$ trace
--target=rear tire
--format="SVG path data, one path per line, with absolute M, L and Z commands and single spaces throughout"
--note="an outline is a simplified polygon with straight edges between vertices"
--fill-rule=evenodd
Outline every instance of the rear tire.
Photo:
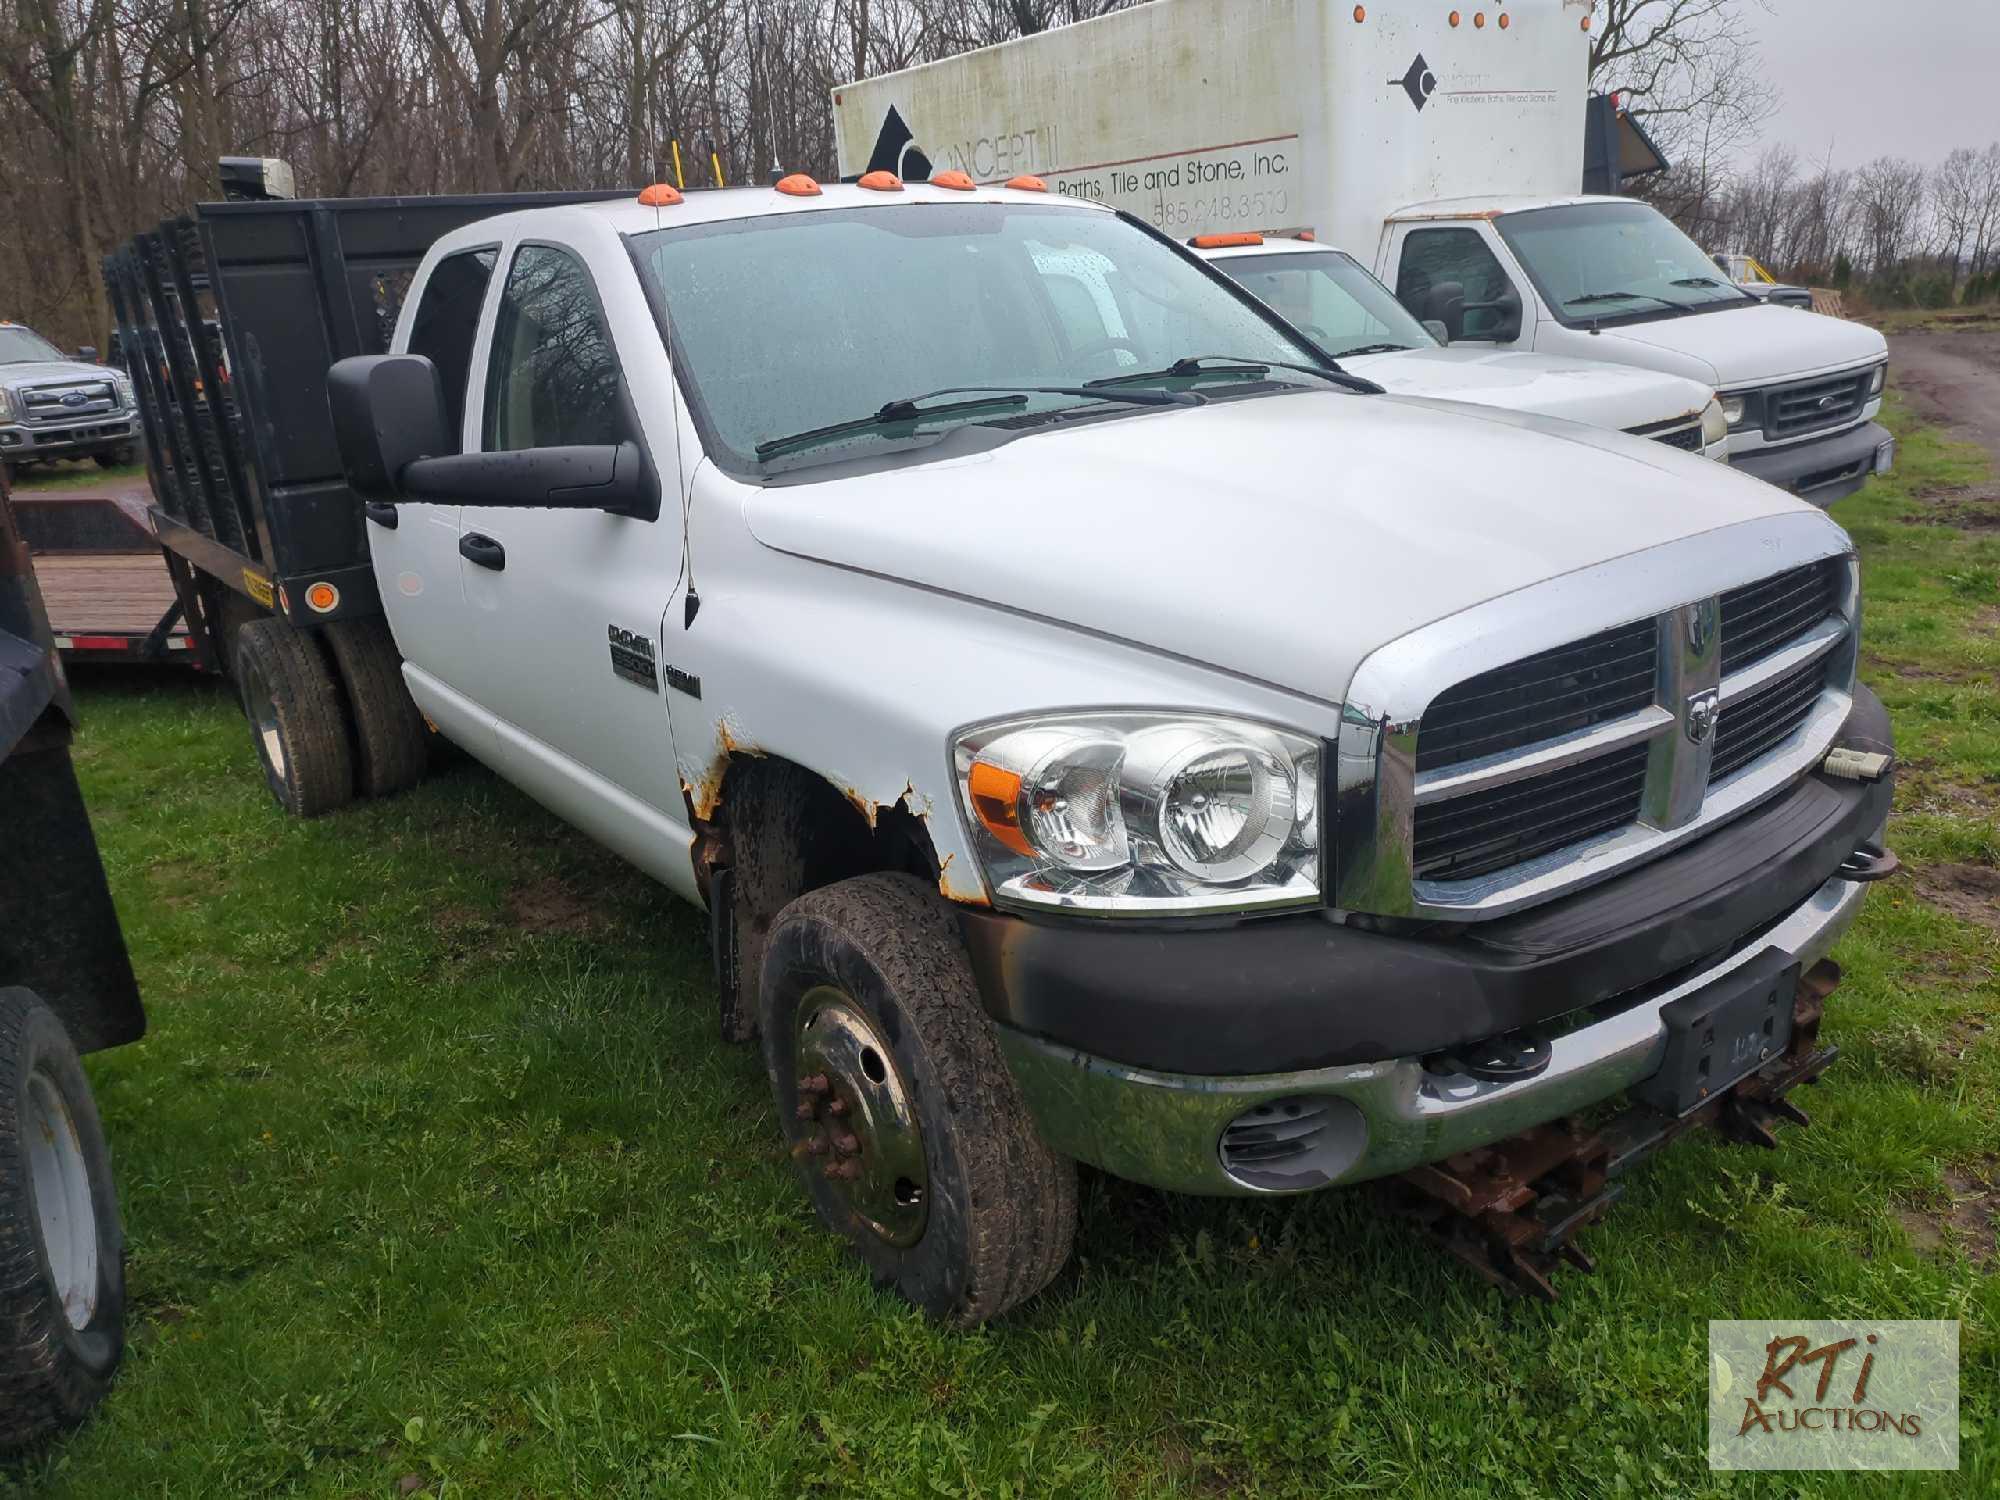
M 0 987 L 0 1448 L 20 1448 L 79 1423 L 106 1394 L 122 1357 L 124 1324 L 124 1246 L 113 1178 L 97 1111 L 73 1044 L 58 1017 L 28 989 Z
M 804 1185 L 822 1221 L 847 1239 L 878 1280 L 941 1321 L 970 1327 L 1003 1314 L 1045 1288 L 1069 1257 L 1077 1214 L 1075 1164 L 1051 1150 L 1040 1137 L 980 1003 L 956 923 L 934 890 L 912 876 L 871 873 L 813 891 L 789 903 L 771 930 L 762 973 L 762 1042 L 782 1128 Z
M 410 789 L 422 779 L 428 764 L 430 736 L 400 674 L 401 660 L 386 621 L 373 617 L 334 621 L 321 631 L 336 663 L 354 725 L 358 793 L 364 797 L 384 797 Z
M 333 810 L 352 800 L 355 780 L 351 735 L 339 687 L 325 647 L 312 636 L 272 617 L 244 625 L 237 634 L 234 657 L 239 693 L 267 784 L 278 803 L 295 817 L 311 818 Z

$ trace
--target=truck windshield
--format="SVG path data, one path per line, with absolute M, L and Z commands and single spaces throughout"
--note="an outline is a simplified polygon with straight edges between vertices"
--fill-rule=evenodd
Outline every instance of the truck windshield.
M 1330 249 L 1310 253 L 1290 252 L 1220 257 L 1213 264 L 1317 342 L 1337 359 L 1355 354 L 1435 347 L 1437 341 L 1395 298 L 1386 287 L 1343 252 Z
M 1755 300 L 1731 284 L 1704 252 L 1676 226 L 1648 204 L 1609 200 L 1502 214 L 1495 222 L 1501 235 L 1524 266 L 1542 296 L 1562 321 L 1577 323 L 1676 316 L 1683 312 L 1758 305 Z
M 0 364 L 64 360 L 65 356 L 58 349 L 32 330 L 19 326 L 0 327 Z
M 1149 384 L 1215 395 L 1234 383 L 1246 392 L 1323 383 L 1278 369 L 1285 362 L 1320 367 L 1324 360 L 1248 299 L 1234 294 L 1172 248 L 1109 213 L 1055 205 L 910 202 L 732 220 L 634 235 L 635 258 L 666 303 L 678 368 L 713 432 L 742 469 L 754 467 L 758 445 L 849 422 L 918 393 L 971 387 L 1021 392 L 1021 404 L 973 406 L 924 425 L 928 435 L 971 422 L 1023 422 L 1061 409 L 1106 413 L 1145 408 L 1046 390 L 1156 371 Z M 813 460 L 845 456 L 844 449 L 911 437 L 905 429 L 864 424 L 812 449 Z M 1236 370 L 1169 369 L 1192 354 L 1268 365 L 1253 377 Z

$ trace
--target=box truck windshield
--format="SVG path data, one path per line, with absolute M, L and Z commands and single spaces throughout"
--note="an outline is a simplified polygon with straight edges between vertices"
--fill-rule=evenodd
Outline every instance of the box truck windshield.
M 1502 238 L 1514 252 L 1547 305 L 1561 321 L 1573 325 L 1618 320 L 1642 321 L 1690 312 L 1756 307 L 1757 301 L 1714 273 L 1713 264 L 1692 240 L 1650 205 L 1609 199 L 1602 202 L 1554 206 L 1500 215 L 1495 222 Z

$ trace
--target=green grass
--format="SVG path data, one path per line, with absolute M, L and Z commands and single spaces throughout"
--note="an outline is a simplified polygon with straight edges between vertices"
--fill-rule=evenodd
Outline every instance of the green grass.
M 1845 1055 L 1776 1154 L 1693 1139 L 1638 1173 L 1611 1219 L 1587 1235 L 1600 1274 L 1566 1276 L 1559 1306 L 1508 1303 L 1412 1239 L 1366 1192 L 1248 1203 L 1178 1199 L 1087 1175 L 1076 1261 L 1046 1295 L 994 1328 L 946 1333 L 871 1288 L 811 1216 L 783 1161 L 759 1057 L 716 1041 L 702 920 L 474 767 L 459 767 L 405 797 L 306 825 L 285 821 L 265 796 L 235 707 L 212 685 L 164 675 L 84 679 L 78 759 L 151 1013 L 148 1039 L 90 1062 L 126 1203 L 133 1335 L 126 1370 L 98 1419 L 11 1479 L 23 1493 L 76 1496 L 394 1493 L 405 1475 L 450 1495 L 1319 1495 L 1346 1490 L 1442 1496 L 1971 1494 L 1996 1492 L 1996 1282 L 1953 1237 L 1923 1249 L 1905 1224 L 1949 1207 L 1947 1180 L 1991 1179 L 2000 1145 L 2000 1033 L 1976 1031 L 2000 998 L 2000 933 L 1949 917 L 1906 879 L 1878 890 L 1839 957 L 1848 971 L 1828 1024 Z M 1912 865 L 2000 860 L 2000 691 L 1994 687 L 2000 536 L 1922 524 L 1938 486 L 1988 482 L 1971 459 L 1897 417 L 1905 442 L 1899 474 L 1840 507 L 1867 556 L 1869 665 L 1913 761 L 1893 842 Z M 1767 1315 L 1963 1318 L 1964 1472 L 1956 1476 L 1711 1475 L 1703 1458 L 1706 1320 Z
M 79 462 L 65 461 L 52 466 L 42 465 L 29 470 L 13 482 L 14 492 L 26 496 L 93 489 L 113 480 L 124 480 L 145 477 L 144 464 L 135 463 L 104 469 L 88 458 Z

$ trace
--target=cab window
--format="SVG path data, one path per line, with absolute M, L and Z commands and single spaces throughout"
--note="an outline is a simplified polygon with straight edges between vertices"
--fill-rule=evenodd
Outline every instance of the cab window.
M 485 395 L 482 447 L 489 452 L 556 446 L 614 444 L 620 441 L 620 370 L 593 284 L 581 263 L 571 253 L 551 246 L 525 245 L 518 250 L 510 267 L 497 311 Z
M 1456 282 L 1467 304 L 1491 302 L 1504 296 L 1511 284 L 1497 259 L 1478 231 L 1461 227 L 1413 230 L 1403 242 L 1395 295 L 1419 319 L 1441 319 L 1439 288 Z M 1461 337 L 1472 340 L 1491 339 L 1503 320 L 1502 311 L 1492 308 L 1466 309 Z
M 498 253 L 491 247 L 455 253 L 441 259 L 433 269 L 414 315 L 407 352 L 431 359 L 442 383 L 453 453 L 459 452 L 478 319 Z

